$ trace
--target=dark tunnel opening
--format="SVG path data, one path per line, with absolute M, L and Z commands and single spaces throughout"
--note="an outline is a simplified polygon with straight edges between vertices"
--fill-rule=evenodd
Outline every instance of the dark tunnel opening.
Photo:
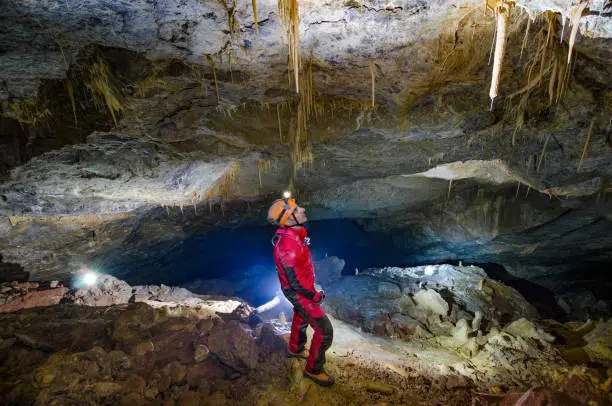
M 273 260 L 271 240 L 276 229 L 271 226 L 256 226 L 235 228 L 215 228 L 204 234 L 191 236 L 181 242 L 164 254 L 149 253 L 146 260 L 132 257 L 114 264 L 107 270 L 111 273 L 118 274 L 130 284 L 164 284 L 172 286 L 183 285 L 202 293 L 212 284 L 194 283 L 194 281 L 210 280 L 219 283 L 227 281 L 237 284 L 246 281 L 248 286 L 239 290 L 244 299 L 257 304 L 269 300 L 279 288 Z M 379 231 L 375 232 L 367 231 L 355 221 L 350 219 L 310 221 L 308 231 L 311 241 L 310 249 L 314 262 L 333 256 L 345 261 L 343 275 L 354 274 L 356 269 L 361 270 L 372 267 L 398 266 L 403 265 L 409 252 L 397 248 L 394 244 L 392 235 Z M 232 290 L 228 288 L 220 290 L 225 293 Z
M 177 243 L 163 254 L 152 252 L 146 254 L 146 260 L 139 256 L 126 258 L 114 263 L 107 271 L 118 275 L 132 285 L 143 284 L 164 284 L 172 286 L 183 286 L 196 293 L 204 294 L 213 293 L 240 297 L 256 305 L 266 302 L 280 290 L 274 266 L 271 240 L 276 228 L 269 226 L 252 226 L 235 228 L 215 228 L 205 233 L 191 236 Z M 309 223 L 309 231 L 313 261 L 320 261 L 327 257 L 337 257 L 345 261 L 343 275 L 351 275 L 369 268 L 406 267 L 427 264 L 411 262 L 420 248 L 417 244 L 409 246 L 410 238 L 379 230 L 375 231 L 368 230 L 356 220 L 349 219 L 316 220 Z M 611 299 L 606 289 L 605 264 L 591 264 L 582 270 L 561 273 L 555 277 L 564 282 L 565 287 L 552 289 L 550 281 L 529 280 L 513 275 L 500 264 L 489 262 L 462 261 L 454 259 L 429 262 L 438 264 L 465 265 L 472 264 L 482 268 L 490 278 L 497 280 L 517 290 L 535 307 L 543 318 L 565 319 L 570 312 L 563 307 L 558 295 L 568 295 L 574 303 L 587 302 L 589 307 L 597 308 L 598 302 Z M 586 315 L 592 317 L 599 317 L 610 312 L 605 306 Z M 584 278 L 588 273 L 589 281 Z

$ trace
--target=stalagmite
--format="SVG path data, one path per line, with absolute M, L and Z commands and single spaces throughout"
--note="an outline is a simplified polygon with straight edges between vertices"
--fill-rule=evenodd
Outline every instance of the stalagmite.
M 492 78 L 489 96 L 491 99 L 491 106 L 490 110 L 492 110 L 495 97 L 497 97 L 498 93 L 502 65 L 507 43 L 507 33 L 510 10 L 510 5 L 506 3 L 502 3 L 498 6 L 497 13 L 497 26 L 496 41 L 494 59 Z

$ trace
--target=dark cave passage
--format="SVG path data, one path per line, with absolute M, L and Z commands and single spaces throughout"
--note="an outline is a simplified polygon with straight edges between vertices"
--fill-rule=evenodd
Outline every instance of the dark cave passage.
M 234 228 L 221 227 L 213 229 L 204 234 L 196 234 L 176 243 L 169 250 L 161 250 L 162 255 L 153 251 L 125 258 L 119 256 L 105 271 L 119 276 L 132 285 L 161 284 L 172 286 L 184 286 L 196 293 L 205 294 L 209 293 L 239 296 L 256 305 L 266 302 L 277 293 L 279 286 L 272 257 L 271 239 L 275 231 L 274 227 L 266 225 Z M 432 264 L 473 265 L 483 268 L 490 278 L 501 282 L 517 290 L 537 309 L 541 317 L 565 320 L 571 312 L 577 317 L 604 317 L 610 314 L 608 281 L 606 277 L 606 263 L 577 265 L 575 270 L 552 274 L 535 281 L 515 276 L 498 263 L 454 260 L 431 261 Z M 428 264 L 412 262 L 419 250 L 418 244 L 410 246 L 410 235 L 366 230 L 359 221 L 350 219 L 309 221 L 310 247 L 314 263 L 328 257 L 338 257 L 344 261 L 343 275 L 354 275 L 356 270 L 363 271 L 369 268 L 406 267 Z M 563 300 L 573 301 L 573 306 L 585 306 L 585 309 L 569 309 Z

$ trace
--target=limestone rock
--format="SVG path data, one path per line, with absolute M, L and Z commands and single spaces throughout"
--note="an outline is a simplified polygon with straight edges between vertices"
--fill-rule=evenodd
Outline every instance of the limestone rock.
M 407 340 L 413 336 L 418 334 L 419 329 L 422 331 L 427 331 L 423 324 L 409 316 L 401 314 L 392 314 L 390 317 L 394 332 L 401 338 Z
M 443 316 L 447 316 L 449 309 L 449 305 L 442 297 L 438 292 L 432 289 L 422 289 L 415 294 L 413 298 L 419 307 L 429 310 L 434 313 Z
M 283 339 L 280 332 L 275 328 L 273 324 L 269 323 L 265 323 L 261 325 L 261 326 L 257 334 L 257 345 L 271 353 L 280 353 L 284 354 L 287 349 L 287 344 Z
M 141 356 L 154 351 L 154 345 L 152 341 L 148 340 L 135 344 L 132 348 L 130 353 L 134 356 Z
M 0 313 L 12 312 L 23 309 L 51 306 L 59 303 L 68 291 L 68 289 L 64 287 L 59 287 L 59 288 L 35 291 L 31 291 L 24 294 L 21 294 L 10 297 L 4 304 L 0 305 Z
M 204 361 L 209 358 L 210 352 L 209 348 L 204 344 L 196 344 L 195 350 L 194 353 L 194 361 L 198 363 Z
M 332 257 L 327 257 L 319 261 L 314 262 L 315 272 L 316 277 L 319 284 L 325 289 L 332 283 L 342 277 L 342 272 L 345 266 L 345 262 L 344 260 L 334 256 L 330 256 Z
M 210 334 L 208 338 L 208 346 L 212 352 L 216 354 L 224 363 L 239 371 L 245 371 L 250 369 L 254 369 L 257 365 L 257 347 L 254 340 L 245 330 L 240 324 L 234 321 L 229 321 L 224 325 L 214 329 Z
M 457 323 L 453 329 L 453 338 L 458 341 L 458 342 L 463 343 L 467 342 L 468 339 L 468 335 L 471 331 L 470 327 L 465 319 L 460 319 Z
M 113 322 L 111 337 L 116 341 L 126 344 L 134 344 L 140 341 L 144 331 L 151 327 L 155 324 L 156 320 L 155 310 L 143 303 L 138 303 L 129 306 L 127 310 L 121 313 L 119 317 Z
M 381 393 L 388 395 L 389 395 L 393 394 L 394 390 L 392 386 L 385 383 L 369 381 L 364 383 L 364 388 L 368 391 L 376 392 Z
M 463 388 L 468 386 L 468 382 L 466 378 L 461 375 L 453 374 L 451 375 L 447 375 L 446 378 L 446 389 L 452 390 L 460 388 Z
M 380 297 L 388 299 L 395 299 L 401 297 L 402 293 L 400 287 L 396 284 L 391 283 L 387 282 L 381 282 L 378 286 L 378 293 Z
M 112 382 L 99 382 L 94 384 L 92 389 L 97 397 L 102 398 L 107 397 L 116 393 L 120 392 L 123 388 L 118 383 Z
M 172 384 L 178 384 L 182 382 L 186 375 L 187 371 L 185 366 L 180 363 L 176 361 L 172 361 L 170 364 L 166 365 L 163 369 L 164 374 L 169 376 Z
M 478 310 L 475 313 L 474 318 L 472 321 L 472 330 L 476 331 L 480 329 L 480 327 L 482 319 L 483 316 L 482 311 Z
M 201 363 L 189 366 L 186 373 L 186 382 L 192 387 L 197 388 L 203 386 L 208 386 L 210 382 L 212 382 L 218 379 L 222 379 L 224 376 L 224 372 L 214 363 L 210 362 Z
M 589 357 L 593 360 L 602 362 L 608 365 L 612 365 L 612 319 L 605 322 L 597 323 L 594 329 L 584 336 L 584 340 L 588 342 L 584 348 Z
M 127 304 L 132 294 L 132 289 L 130 285 L 123 281 L 118 279 L 113 276 L 104 274 L 99 276 L 97 281 L 93 287 L 85 287 L 77 289 L 72 298 L 73 303 L 88 306 L 110 306 L 116 304 Z
M 516 290 L 500 282 L 488 278 L 483 269 L 475 266 L 458 266 L 444 264 L 440 265 L 431 265 L 407 268 L 391 267 L 375 269 L 369 269 L 363 272 L 369 275 L 391 280 L 398 283 L 401 287 L 403 292 L 416 294 L 421 290 L 427 290 L 431 287 L 452 297 L 453 302 L 457 303 L 461 310 L 465 310 L 474 314 L 478 311 L 482 312 L 483 318 L 488 324 L 502 315 L 506 318 L 513 320 L 523 317 L 530 319 L 537 318 L 538 314 L 534 307 Z M 448 307 L 439 302 L 443 307 L 438 314 L 442 314 L 442 309 Z M 458 318 L 468 318 L 464 316 L 458 316 Z
M 16 333 L 15 336 L 18 341 L 24 345 L 31 348 L 39 350 L 45 352 L 50 352 L 54 351 L 53 347 L 52 347 L 43 340 L 24 334 Z
M 524 318 L 521 318 L 504 327 L 503 331 L 504 331 L 516 337 L 528 338 L 532 338 L 547 342 L 553 342 L 555 337 L 543 331 L 542 329 L 535 326 L 534 323 Z

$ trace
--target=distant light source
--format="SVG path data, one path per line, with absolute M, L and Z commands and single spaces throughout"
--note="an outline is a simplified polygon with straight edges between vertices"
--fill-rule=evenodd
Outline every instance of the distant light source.
M 425 267 L 424 271 L 425 275 L 426 275 L 430 276 L 434 274 L 435 268 L 433 266 L 429 265 Z
M 286 199 L 289 199 L 291 197 L 291 193 L 290 191 L 286 191 L 283 193 L 283 197 Z
M 98 274 L 92 271 L 85 271 L 85 272 L 81 278 L 82 282 L 87 286 L 91 286 L 95 284 L 98 278 Z

